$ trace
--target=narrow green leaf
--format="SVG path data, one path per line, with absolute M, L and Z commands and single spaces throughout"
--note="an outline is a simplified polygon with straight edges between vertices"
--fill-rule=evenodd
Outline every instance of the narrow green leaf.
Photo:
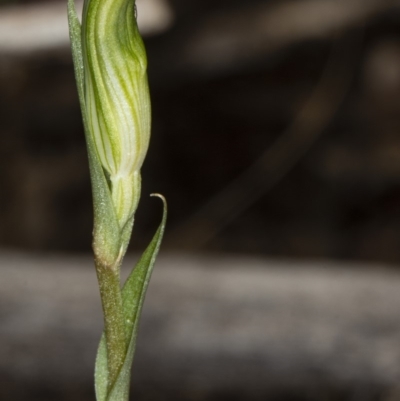
M 95 145 L 90 134 L 85 104 L 84 81 L 84 69 L 82 49 L 81 26 L 76 11 L 74 0 L 68 0 L 68 15 L 69 29 L 73 60 L 79 98 L 88 152 L 89 164 L 91 177 L 94 208 L 94 230 L 93 235 L 94 239 L 93 246 L 96 257 L 101 260 L 104 264 L 112 265 L 118 257 L 120 249 L 120 229 L 111 197 L 110 190 L 104 172 L 97 155 Z
M 107 348 L 105 335 L 103 331 L 98 348 L 95 365 L 95 385 L 96 401 L 106 401 L 107 399 L 108 380 L 107 353 Z
M 84 90 L 84 70 L 82 50 L 81 39 L 81 25 L 78 18 L 75 7 L 74 0 L 68 0 L 68 17 L 69 31 L 75 75 L 78 91 L 79 98 L 82 111 L 82 113 L 85 113 Z
M 104 333 L 101 339 L 96 360 L 95 378 L 96 380 L 96 393 L 97 401 L 123 401 L 128 400 L 130 382 L 131 370 L 135 349 L 140 317 L 145 297 L 146 292 L 150 279 L 155 261 L 160 247 L 166 223 L 167 213 L 167 207 L 165 199 L 160 195 L 154 195 L 161 198 L 164 204 L 162 221 L 150 244 L 146 249 L 125 283 L 122 292 L 124 313 L 126 324 L 127 336 L 130 340 L 126 357 L 123 367 L 114 386 L 112 388 L 108 396 L 104 395 L 107 391 L 107 371 L 107 356 Z

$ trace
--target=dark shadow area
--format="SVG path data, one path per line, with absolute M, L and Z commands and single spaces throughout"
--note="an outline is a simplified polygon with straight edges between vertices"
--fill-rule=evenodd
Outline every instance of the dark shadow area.
M 398 8 L 381 3 L 368 11 L 352 11 L 350 22 L 339 15 L 335 27 L 313 27 L 313 20 L 304 23 L 296 38 L 289 30 L 281 32 L 290 21 L 291 12 L 302 10 L 301 2 L 285 6 L 280 3 L 258 2 L 235 5 L 190 2 L 173 4 L 176 22 L 167 33 L 147 38 L 153 109 L 153 132 L 151 148 L 143 170 L 145 180 L 133 247 L 141 250 L 158 220 L 157 207 L 146 195 L 152 192 L 165 193 L 170 203 L 170 219 L 166 245 L 171 249 L 229 251 L 281 256 L 342 258 L 396 262 L 400 259 L 398 181 L 400 172 L 399 117 L 400 60 Z M 37 250 L 88 251 L 90 246 L 91 216 L 90 192 L 84 143 L 70 57 L 66 50 L 45 54 L 3 58 L 1 65 L 1 206 L 0 243 L 4 246 Z M 282 22 L 269 27 L 253 25 L 253 34 L 230 31 L 232 23 L 244 28 L 261 13 L 281 16 Z M 225 33 L 231 44 L 224 59 L 222 52 L 213 52 L 213 46 L 221 39 L 213 33 Z M 247 41 L 259 39 L 250 50 Z M 210 57 L 199 58 L 209 48 Z M 312 6 L 304 1 L 304 13 Z M 267 165 L 259 163 L 263 155 Z M 231 183 L 237 186 L 229 193 Z M 215 25 L 220 20 L 228 25 Z

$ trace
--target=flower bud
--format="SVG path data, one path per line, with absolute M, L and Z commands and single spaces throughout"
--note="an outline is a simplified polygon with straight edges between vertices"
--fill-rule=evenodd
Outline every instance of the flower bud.
M 147 67 L 146 53 L 138 29 L 135 14 L 135 0 L 85 0 L 82 25 L 82 48 L 84 68 L 84 88 L 85 104 L 88 126 L 99 160 L 109 180 L 114 207 L 121 228 L 128 222 L 135 212 L 140 195 L 140 171 L 148 146 L 150 134 L 150 102 L 146 71 Z

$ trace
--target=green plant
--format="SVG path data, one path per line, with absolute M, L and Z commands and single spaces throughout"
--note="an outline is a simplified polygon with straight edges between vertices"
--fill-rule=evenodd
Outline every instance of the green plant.
M 77 85 L 84 126 L 92 185 L 94 212 L 93 251 L 104 315 L 104 330 L 98 350 L 95 369 L 95 385 L 97 401 L 125 401 L 129 399 L 130 378 L 140 315 L 151 273 L 161 243 L 166 221 L 166 201 L 160 194 L 164 205 L 162 221 L 156 233 L 122 288 L 120 282 L 120 268 L 130 240 L 134 219 L 140 196 L 141 179 L 140 171 L 148 146 L 150 134 L 150 102 L 146 72 L 147 64 L 144 46 L 137 27 L 134 0 L 85 0 L 81 25 L 77 16 L 73 0 L 68 1 L 68 16 L 72 51 Z

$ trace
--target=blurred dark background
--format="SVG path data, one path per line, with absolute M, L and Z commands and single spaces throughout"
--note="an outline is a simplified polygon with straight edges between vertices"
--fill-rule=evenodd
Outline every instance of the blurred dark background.
M 160 220 L 160 204 L 147 196 L 156 191 L 165 195 L 169 205 L 169 219 L 163 251 L 179 253 L 239 254 L 243 257 L 288 258 L 297 261 L 315 259 L 389 264 L 396 271 L 400 263 L 400 1 L 376 0 L 138 0 L 139 17 L 148 54 L 153 113 L 153 125 L 150 149 L 143 168 L 143 192 L 135 224 L 132 251 L 143 250 Z M 2 0 L 0 11 L 0 248 L 6 250 L 88 254 L 90 250 L 92 219 L 90 183 L 83 132 L 68 41 L 64 1 Z M 312 394 L 302 390 L 285 393 L 285 385 L 278 385 L 273 400 L 400 400 L 399 392 L 383 397 L 379 386 L 353 391 L 347 384 L 339 388 L 328 380 Z M 135 393 L 142 400 L 184 399 L 200 400 L 207 399 L 189 390 L 180 398 L 164 384 L 143 381 Z M 256 397 L 228 393 L 214 394 L 208 400 L 266 399 L 261 391 Z M 56 399 L 41 388 L 37 396 L 6 399 Z
M 169 25 L 160 32 L 145 35 L 149 58 L 149 73 L 153 104 L 153 132 L 150 150 L 143 169 L 144 188 L 136 226 L 133 247 L 141 248 L 151 234 L 159 217 L 159 206 L 146 196 L 152 192 L 162 192 L 169 200 L 170 218 L 166 245 L 172 249 L 195 249 L 299 257 L 319 257 L 374 260 L 397 263 L 400 258 L 400 113 L 400 71 L 399 10 L 395 2 L 375 1 L 175 1 L 168 2 Z M 81 122 L 69 49 L 63 44 L 37 50 L 7 48 L 1 53 L 0 184 L 0 246 L 36 250 L 89 251 L 92 219 L 89 180 Z M 26 4 L 31 10 L 36 3 L 31 1 Z

